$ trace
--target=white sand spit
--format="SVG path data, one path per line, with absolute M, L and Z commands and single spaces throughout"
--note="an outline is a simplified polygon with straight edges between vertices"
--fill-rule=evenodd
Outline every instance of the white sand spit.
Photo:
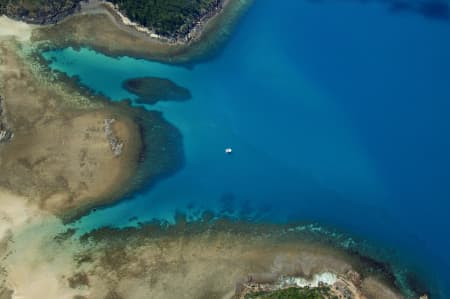
M 29 40 L 31 36 L 32 31 L 35 26 L 30 25 L 23 22 L 13 20 L 5 16 L 0 16 L 0 39 L 11 38 L 15 38 L 19 41 L 24 42 Z
M 0 204 L 1 208 L 0 213 L 0 240 L 4 238 L 8 231 L 17 229 L 28 221 L 37 214 L 36 209 L 32 207 L 27 206 L 25 198 L 20 197 L 0 188 Z

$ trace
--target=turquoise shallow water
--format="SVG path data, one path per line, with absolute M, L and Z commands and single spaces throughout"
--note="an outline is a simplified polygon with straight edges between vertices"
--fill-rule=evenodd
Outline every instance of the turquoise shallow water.
M 427 18 L 416 11 L 393 12 L 385 3 L 287 1 L 282 7 L 274 1 L 262 0 L 256 3 L 238 26 L 236 32 L 217 58 L 189 69 L 126 57 L 117 59 L 107 57 L 85 48 L 75 52 L 72 48 L 44 53 L 53 68 L 79 77 L 81 83 L 116 100 L 134 97 L 121 88 L 122 80 L 142 76 L 153 76 L 167 78 L 191 90 L 192 100 L 183 103 L 163 102 L 146 108 L 162 111 L 166 119 L 175 125 L 183 135 L 186 165 L 179 173 L 158 183 L 154 188 L 136 193 L 132 198 L 87 216 L 75 224 L 82 232 L 105 225 L 124 226 L 156 218 L 173 222 L 175 213 L 179 211 L 194 219 L 205 210 L 260 221 L 315 221 L 339 228 L 392 248 L 409 260 L 428 269 L 428 277 L 439 284 L 442 298 L 450 298 L 447 288 L 450 283 L 448 272 L 450 245 L 450 138 L 450 22 L 444 18 Z M 230 145 L 234 150 L 233 155 L 224 155 L 224 149 Z

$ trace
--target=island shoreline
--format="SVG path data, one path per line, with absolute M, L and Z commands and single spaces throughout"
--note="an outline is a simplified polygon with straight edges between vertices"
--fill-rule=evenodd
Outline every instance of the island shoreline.
M 366 241 L 346 235 L 335 228 L 328 228 L 314 223 L 304 222 L 295 222 L 284 224 L 263 223 L 254 221 L 232 219 L 224 216 L 205 213 L 202 219 L 187 221 L 186 216 L 178 213 L 175 224 L 169 224 L 163 221 L 157 220 L 142 223 L 138 222 L 138 226 L 121 228 L 103 227 L 89 232 L 79 236 L 81 242 L 86 244 L 106 242 L 108 244 L 141 242 L 137 240 L 157 240 L 169 238 L 174 239 L 193 239 L 202 235 L 212 236 L 219 235 L 242 237 L 260 241 L 269 240 L 269 247 L 273 245 L 277 247 L 283 244 L 301 244 L 318 249 L 317 256 L 323 254 L 322 249 L 326 252 L 325 256 L 331 256 L 329 262 L 333 260 L 350 264 L 352 268 L 361 277 L 356 279 L 361 281 L 366 278 L 375 278 L 379 287 L 396 292 L 398 297 L 388 297 L 392 298 L 417 298 L 425 293 L 430 294 L 429 290 L 420 289 L 417 293 L 416 286 L 404 281 L 404 277 L 415 276 L 416 272 L 404 272 L 402 262 L 395 257 L 387 255 L 388 249 L 381 250 L 373 245 L 369 245 Z M 280 276 L 267 275 L 263 273 L 248 274 L 248 278 L 237 282 L 237 292 L 240 284 L 248 283 L 275 283 Z M 301 271 L 285 272 L 285 278 L 298 275 L 303 278 L 310 279 L 321 272 L 319 268 L 314 268 L 314 272 L 306 273 Z M 400 277 L 394 273 L 403 271 Z M 344 274 L 335 272 L 338 276 Z M 324 271 L 330 269 L 325 266 Z M 377 252 L 376 257 L 372 252 Z M 392 264 L 392 259 L 397 264 Z
M 196 36 L 187 42 L 169 42 L 152 37 L 123 23 L 118 15 L 110 6 L 102 2 L 97 2 L 92 6 L 82 9 L 66 18 L 57 24 L 42 26 L 33 31 L 32 41 L 43 51 L 57 50 L 69 47 L 77 48 L 88 48 L 115 58 L 127 56 L 135 58 L 151 60 L 169 64 L 174 64 L 187 67 L 192 67 L 196 64 L 203 62 L 212 58 L 222 50 L 224 44 L 230 37 L 235 26 L 251 5 L 254 0 L 227 0 L 225 5 L 202 25 Z M 111 37 L 106 40 L 106 36 Z M 110 41 L 115 39 L 115 43 Z

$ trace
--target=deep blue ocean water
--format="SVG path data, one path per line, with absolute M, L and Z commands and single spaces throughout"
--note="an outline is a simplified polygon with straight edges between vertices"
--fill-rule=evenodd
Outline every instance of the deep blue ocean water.
M 193 220 L 206 210 L 234 216 L 265 221 L 314 221 L 339 228 L 396 250 L 405 258 L 427 269 L 427 277 L 440 284 L 442 298 L 449 298 L 450 274 L 450 137 L 450 21 L 445 14 L 420 10 L 393 11 L 387 2 L 333 1 L 284 1 L 258 0 L 240 22 L 231 39 L 217 57 L 192 69 L 125 57 L 114 59 L 87 49 L 76 51 L 71 48 L 44 53 L 53 68 L 79 77 L 81 83 L 116 100 L 134 97 L 121 88 L 122 81 L 132 77 L 151 76 L 167 78 L 189 89 L 194 97 L 188 102 L 162 102 L 146 108 L 162 111 L 166 119 L 178 128 L 183 136 L 186 165 L 180 172 L 160 182 L 152 189 L 136 193 L 133 198 L 84 217 L 76 225 L 82 232 L 105 225 L 125 226 L 136 224 L 129 219 L 136 216 L 139 222 L 155 218 L 173 221 L 176 211 L 185 213 Z M 225 155 L 224 148 L 231 146 L 234 151 L 232 155 Z

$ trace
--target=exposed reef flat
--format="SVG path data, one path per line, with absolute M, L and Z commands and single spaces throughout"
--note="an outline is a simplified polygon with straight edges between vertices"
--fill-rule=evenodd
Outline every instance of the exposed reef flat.
M 103 228 L 77 238 L 75 230 L 66 228 L 57 219 L 44 215 L 38 216 L 27 207 L 27 215 L 34 215 L 31 222 L 15 224 L 13 233 L 5 233 L 0 253 L 2 267 L 0 289 L 5 298 L 90 299 L 118 298 L 123 299 L 166 298 L 191 298 L 226 299 L 237 298 L 257 292 L 284 290 L 289 286 L 296 289 L 308 287 L 313 290 L 318 287 L 333 288 L 332 294 L 345 294 L 348 299 L 376 298 L 391 299 L 403 298 L 393 281 L 389 280 L 392 276 L 375 262 L 360 255 L 350 255 L 316 232 L 315 226 L 310 230 L 305 226 L 288 226 L 266 225 L 243 222 L 231 222 L 225 219 L 213 221 L 205 220 L 187 223 L 181 218 L 173 227 L 156 222 L 133 228 L 121 229 Z M 11 202 L 20 198 L 10 197 Z
M 70 257 L 71 271 L 57 273 L 66 279 L 66 292 L 71 291 L 82 298 L 240 298 L 249 286 L 276 285 L 283 281 L 285 286 L 290 285 L 317 287 L 318 285 L 334 288 L 333 294 L 346 294 L 347 298 L 404 298 L 393 285 L 384 278 L 383 273 L 357 256 L 347 254 L 344 250 L 336 249 L 331 243 L 327 244 L 309 237 L 309 232 L 292 227 L 261 225 L 223 220 L 215 222 L 201 221 L 187 224 L 181 220 L 176 225 L 167 227 L 159 223 L 147 224 L 137 228 L 119 229 L 104 228 L 85 235 L 78 241 L 69 235 L 58 239 L 60 248 L 68 247 L 79 249 Z
M 91 101 L 79 93 L 72 92 L 44 75 L 37 77 L 30 67 L 16 52 L 20 51 L 14 43 L 3 42 L 0 46 L 1 58 L 1 93 L 9 126 L 14 132 L 14 138 L 7 144 L 3 144 L 0 149 L 0 164 L 2 171 L 0 177 L 0 186 L 31 199 L 41 208 L 56 214 L 65 214 L 104 198 L 118 191 L 119 186 L 126 184 L 136 169 L 141 148 L 139 129 L 129 116 L 99 102 Z M 120 156 L 115 157 L 103 128 L 105 119 L 116 118 L 113 129 L 115 136 L 127 144 Z
M 73 258 L 80 250 L 76 241 L 62 244 L 71 234 L 59 234 L 65 228 L 62 221 L 76 217 L 97 206 L 107 204 L 122 197 L 136 188 L 153 183 L 159 178 L 175 171 L 182 165 L 181 137 L 177 129 L 166 122 L 160 113 L 132 107 L 126 102 L 115 104 L 100 96 L 80 87 L 76 80 L 50 70 L 28 40 L 34 27 L 1 16 L 0 23 L 8 26 L 0 29 L 0 119 L 2 140 L 0 149 L 0 299 L 21 298 L 74 299 L 79 291 L 71 288 L 78 285 L 79 277 L 71 278 L 76 265 Z M 70 276 L 65 277 L 60 275 L 67 272 Z
M 85 212 L 92 207 L 108 203 L 123 196 L 145 182 L 147 184 L 158 177 L 174 171 L 182 164 L 178 157 L 181 137 L 173 127 L 164 121 L 160 113 L 129 107 L 126 103 L 112 104 L 100 97 L 91 95 L 85 90 L 79 89 L 76 84 L 60 74 L 51 73 L 36 56 L 25 54 L 25 50 L 15 42 L 5 40 L 0 43 L 0 89 L 2 109 L 1 120 L 2 143 L 0 143 L 0 186 L 16 194 L 27 198 L 41 209 L 66 218 L 70 218 Z
M 152 77 L 146 77 L 142 78 L 137 78 L 129 79 L 123 82 L 123 87 L 128 91 L 138 96 L 137 102 L 144 104 L 154 104 L 159 101 L 185 101 L 190 99 L 191 95 L 190 91 L 186 88 L 179 86 L 170 80 L 168 79 Z
M 130 56 L 158 60 L 170 63 L 192 63 L 203 58 L 221 47 L 224 41 L 230 36 L 230 32 L 242 13 L 251 5 L 251 0 L 242 1 L 236 0 L 229 0 L 226 6 L 203 26 L 200 35 L 186 43 L 171 43 L 138 30 L 125 24 L 118 14 L 108 5 L 102 2 L 88 4 L 77 13 L 57 24 L 38 28 L 33 33 L 32 40 L 39 43 L 42 49 L 52 49 L 70 47 L 88 47 L 111 56 Z

